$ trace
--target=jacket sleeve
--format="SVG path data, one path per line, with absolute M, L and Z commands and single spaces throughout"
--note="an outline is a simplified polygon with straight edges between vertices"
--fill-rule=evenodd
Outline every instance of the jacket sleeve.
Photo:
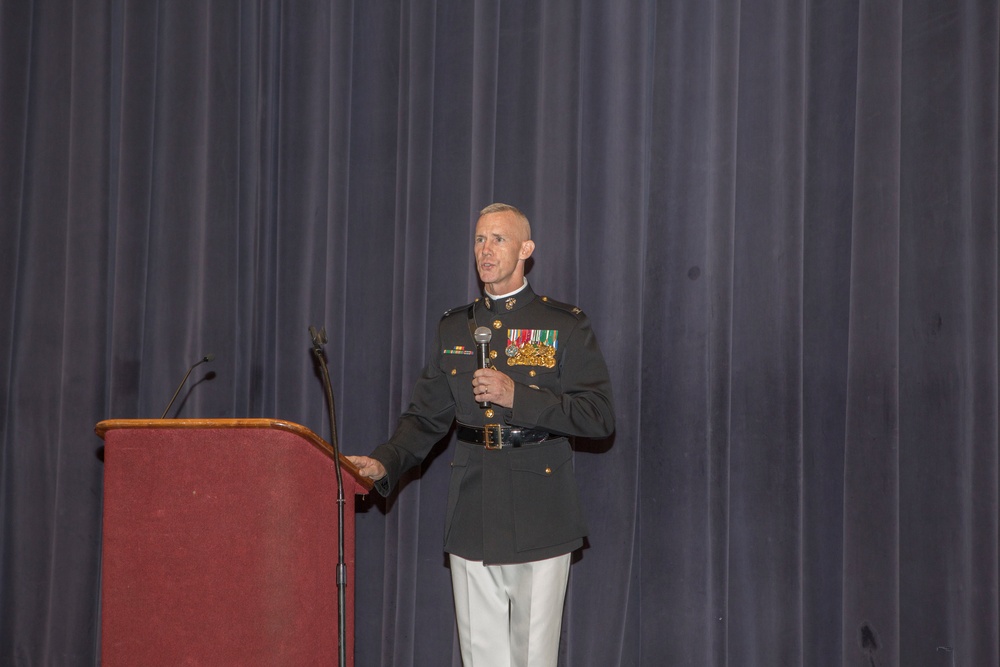
M 370 456 L 381 462 L 387 471 L 387 475 L 375 483 L 375 488 L 384 496 L 388 495 L 406 471 L 420 464 L 435 445 L 449 431 L 455 415 L 455 403 L 447 380 L 432 354 L 415 386 L 409 407 L 402 415 L 395 431 L 388 441 L 374 450 Z M 439 349 L 439 335 L 435 341 L 435 350 Z
M 589 320 L 583 313 L 579 313 L 561 352 L 559 363 L 559 389 L 541 388 L 528 384 L 516 383 L 511 422 L 522 426 L 544 430 L 562 435 L 598 438 L 610 435 L 614 430 L 614 416 L 611 384 L 607 368 Z

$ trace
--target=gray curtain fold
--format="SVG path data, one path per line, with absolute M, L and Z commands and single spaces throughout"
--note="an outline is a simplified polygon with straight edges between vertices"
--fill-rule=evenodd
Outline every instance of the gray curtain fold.
M 102 466 L 94 424 L 103 418 L 158 417 L 188 365 L 211 351 L 170 412 L 185 417 L 282 417 L 329 437 L 321 386 L 309 352 L 308 326 L 326 326 L 342 448 L 364 454 L 389 435 L 427 356 L 440 313 L 478 296 L 470 237 L 477 210 L 493 200 L 517 204 L 532 220 L 537 250 L 527 275 L 537 292 L 581 306 L 593 322 L 613 378 L 619 427 L 613 439 L 576 442 L 576 468 L 591 535 L 572 568 L 560 662 L 565 665 L 1000 665 L 998 594 L 998 104 L 1000 13 L 995 3 L 958 0 L 819 2 L 544 2 L 490 0 L 418 2 L 0 1 L 0 314 L 0 631 L 0 663 L 16 665 L 99 663 Z M 446 439 L 390 500 L 360 500 L 357 576 L 357 665 L 460 664 L 442 536 L 451 443 Z
M 844 579 L 855 584 L 844 589 L 842 630 L 845 656 L 857 648 L 887 664 L 906 664 L 901 659 L 900 595 L 899 576 L 901 498 L 899 490 L 901 446 L 899 428 L 902 407 L 901 392 L 900 300 L 907 287 L 901 280 L 900 253 L 901 110 L 902 7 L 860 2 L 859 20 L 857 108 L 872 108 L 872 114 L 855 114 L 855 146 L 854 166 L 844 461 Z

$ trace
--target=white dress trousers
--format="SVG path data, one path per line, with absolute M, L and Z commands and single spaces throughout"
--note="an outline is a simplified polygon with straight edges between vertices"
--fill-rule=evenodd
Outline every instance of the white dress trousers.
M 485 565 L 480 561 L 471 561 L 450 554 L 450 562 L 459 638 L 464 667 L 557 667 L 562 618 L 570 565 L 570 553 L 549 559 L 521 564 Z

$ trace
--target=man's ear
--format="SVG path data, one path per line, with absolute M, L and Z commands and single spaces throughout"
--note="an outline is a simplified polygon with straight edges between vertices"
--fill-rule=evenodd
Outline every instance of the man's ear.
M 529 258 L 533 252 L 535 245 L 532 240 L 527 240 L 522 243 L 519 255 L 519 260 L 525 260 Z

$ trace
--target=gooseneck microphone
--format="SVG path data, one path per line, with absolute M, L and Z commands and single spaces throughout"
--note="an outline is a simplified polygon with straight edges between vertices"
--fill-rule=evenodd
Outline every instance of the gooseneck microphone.
M 327 337 L 325 327 L 319 330 L 314 326 L 310 325 L 309 328 L 310 337 L 313 343 L 314 353 L 319 354 L 323 354 L 322 346 L 327 343 Z
M 215 356 L 214 354 L 209 354 L 204 357 L 189 367 L 187 372 L 178 386 L 162 414 L 160 418 L 161 419 L 165 418 L 170 408 L 176 399 L 180 391 L 195 368 L 199 365 L 214 360 Z
M 326 327 L 319 329 L 310 325 L 309 330 L 312 346 L 312 351 L 321 373 L 329 417 L 330 433 L 330 443 L 333 450 L 337 497 L 338 521 L 338 550 L 337 573 L 338 603 L 338 667 L 346 667 L 346 646 L 347 642 L 346 619 L 346 587 L 348 578 L 345 554 L 344 510 L 345 506 L 344 486 L 340 463 L 340 454 L 337 431 L 335 403 L 326 355 L 323 347 L 327 341 Z
M 489 343 L 493 334 L 490 329 L 481 325 L 474 332 L 473 336 L 476 342 L 477 350 L 477 366 L 481 369 L 491 367 L 489 356 L 490 352 Z M 487 400 L 478 402 L 479 407 L 486 409 L 491 407 L 491 403 Z

